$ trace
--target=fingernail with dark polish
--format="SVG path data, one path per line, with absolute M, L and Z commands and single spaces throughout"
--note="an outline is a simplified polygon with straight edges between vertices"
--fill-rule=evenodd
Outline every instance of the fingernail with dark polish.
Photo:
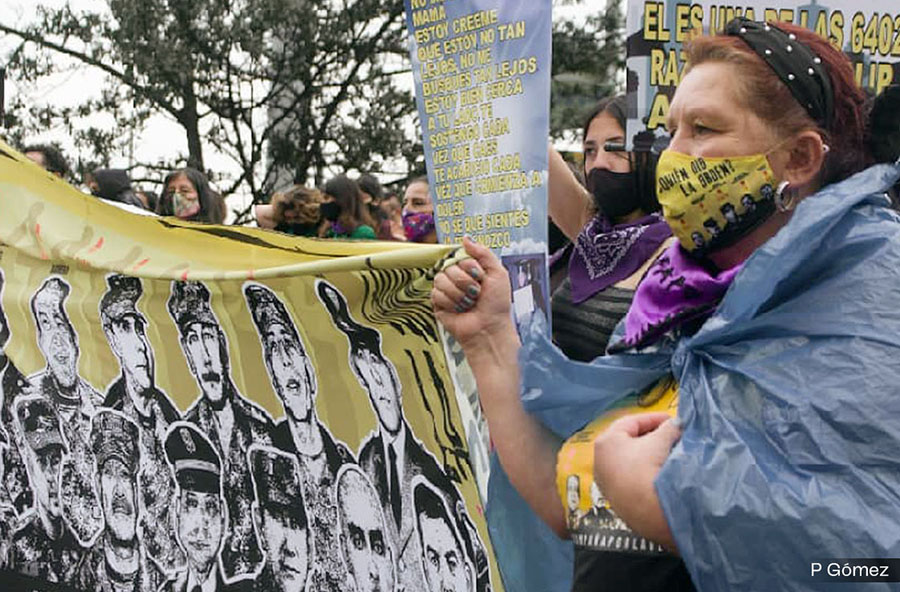
M 460 301 L 459 305 L 465 309 L 470 309 L 474 304 L 473 300 L 471 299 L 467 296 L 463 296 Z
M 469 268 L 469 273 L 473 279 L 478 280 L 479 280 L 480 276 L 480 272 L 475 268 Z
M 479 287 L 475 285 L 470 285 L 467 290 L 468 295 L 472 298 L 477 298 L 478 294 L 479 296 L 480 291 Z

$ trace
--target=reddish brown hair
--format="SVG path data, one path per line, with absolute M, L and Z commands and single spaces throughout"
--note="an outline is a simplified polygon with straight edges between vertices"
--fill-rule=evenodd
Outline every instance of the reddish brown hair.
M 693 66 L 706 62 L 722 62 L 738 66 L 740 95 L 739 100 L 768 125 L 778 137 L 786 138 L 806 130 L 817 130 L 831 149 L 827 156 L 822 177 L 823 185 L 839 181 L 865 168 L 870 162 L 865 146 L 866 110 L 865 94 L 856 84 L 851 65 L 846 56 L 827 41 L 806 28 L 785 23 L 775 23 L 777 27 L 787 33 L 794 33 L 799 41 L 820 57 L 831 80 L 834 97 L 834 116 L 830 129 L 824 129 L 813 120 L 771 68 L 742 40 L 733 36 L 700 36 L 686 45 L 688 63 Z

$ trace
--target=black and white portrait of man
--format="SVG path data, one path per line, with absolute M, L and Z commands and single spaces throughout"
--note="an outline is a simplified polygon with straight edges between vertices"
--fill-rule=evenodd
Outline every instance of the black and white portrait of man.
M 566 506 L 567 521 L 569 526 L 569 530 L 574 530 L 577 526 L 581 518 L 581 511 L 579 507 L 580 499 L 580 477 L 576 474 L 569 474 L 566 480 L 566 498 L 567 502 Z
M 102 396 L 78 374 L 79 345 L 76 333 L 65 310 L 65 303 L 70 293 L 70 286 L 57 276 L 45 280 L 31 300 L 31 308 L 37 328 L 38 346 L 47 363 L 45 369 L 29 377 L 28 382 L 54 406 L 61 421 L 63 435 L 68 445 L 68 454 L 62 469 L 63 513 L 77 539 L 86 547 L 100 532 L 102 525 L 99 504 L 93 489 L 94 477 L 94 463 L 87 440 L 91 418 L 102 401 Z
M 163 445 L 168 426 L 179 418 L 178 412 L 165 394 L 156 387 L 154 354 L 147 335 L 147 319 L 136 306 L 143 293 L 141 281 L 134 277 L 115 274 L 107 276 L 108 289 L 101 298 L 99 306 L 101 323 L 109 345 L 120 365 L 121 373 L 108 390 L 103 407 L 120 411 L 139 426 L 140 456 L 139 472 L 142 538 L 149 554 L 168 573 L 184 565 L 184 558 L 174 539 L 174 520 L 170 502 L 174 492 L 174 483 L 168 470 Z
M 272 442 L 274 446 L 296 457 L 303 480 L 303 492 L 306 505 L 309 511 L 319 567 L 314 574 L 314 578 L 325 578 L 329 589 L 340 588 L 346 578 L 339 557 L 334 489 L 334 481 L 341 466 L 355 461 L 348 447 L 334 438 L 325 425 L 320 422 L 316 411 L 317 383 L 315 368 L 297 328 L 284 305 L 268 287 L 254 283 L 244 285 L 244 294 L 262 345 L 263 357 L 273 388 L 285 411 L 285 416 L 275 427 L 272 433 Z
M 465 514 L 466 510 L 458 491 L 434 458 L 414 435 L 404 416 L 402 408 L 402 387 L 395 365 L 384 356 L 381 345 L 381 335 L 375 330 L 356 322 L 350 314 L 345 297 L 333 286 L 324 280 L 317 280 L 317 295 L 328 311 L 335 326 L 347 337 L 349 344 L 348 358 L 351 370 L 367 394 L 378 421 L 377 429 L 362 443 L 359 455 L 359 464 L 372 481 L 382 502 L 394 548 L 398 549 L 398 581 L 407 590 L 419 590 L 425 587 L 424 573 L 421 568 L 419 540 L 415 532 L 411 484 L 415 477 L 421 475 L 440 490 L 447 504 L 453 511 Z M 472 563 L 484 567 L 479 573 L 477 590 L 489 588 L 489 572 L 483 545 L 472 530 L 471 548 L 474 558 Z M 457 522 L 471 523 L 455 515 Z
M 230 589 L 224 580 L 219 559 L 228 526 L 229 516 L 223 493 L 223 465 L 210 439 L 193 424 L 185 422 L 176 422 L 171 425 L 165 441 L 165 449 L 177 486 L 173 503 L 176 520 L 176 533 L 177 539 L 187 559 L 185 569 L 164 584 L 160 590 L 178 592 L 212 592 Z
M 339 474 L 336 486 L 336 494 L 339 511 L 341 554 L 346 565 L 352 589 L 358 592 L 393 592 L 396 588 L 396 553 L 393 549 L 380 499 L 369 479 L 357 465 L 345 465 Z
M 239 578 L 257 572 L 262 560 L 262 554 L 255 536 L 250 509 L 253 498 L 252 483 L 247 462 L 247 451 L 253 443 L 268 444 L 271 420 L 263 410 L 243 397 L 238 391 L 231 376 L 230 361 L 226 337 L 211 307 L 209 291 L 203 283 L 189 281 L 177 281 L 172 283 L 172 292 L 168 302 L 168 309 L 179 330 L 180 342 L 190 370 L 200 388 L 201 396 L 185 414 L 185 419 L 195 424 L 206 434 L 221 458 L 224 489 L 229 514 L 233 517 L 223 547 L 222 558 L 226 579 Z
M 26 517 L 13 535 L 5 567 L 13 572 L 32 576 L 51 583 L 71 582 L 76 574 L 83 550 L 63 518 L 60 485 L 62 464 L 67 452 L 58 414 L 54 406 L 41 395 L 24 395 L 17 398 L 13 406 L 14 428 L 34 499 L 34 511 Z
M 461 536 L 441 494 L 436 491 L 425 479 L 418 478 L 414 486 L 413 500 L 416 518 L 415 523 L 422 551 L 421 559 L 429 592 L 474 592 L 474 570 L 468 559 Z
M 257 535 L 265 554 L 264 567 L 255 580 L 255 590 L 262 592 L 300 592 L 306 589 L 313 561 L 312 538 L 302 491 L 302 481 L 296 457 L 272 447 L 252 446 L 249 451 L 249 462 L 254 483 L 255 499 L 252 510 Z
M 90 441 L 96 462 L 96 488 L 99 493 L 104 522 L 104 529 L 99 539 L 87 553 L 80 568 L 79 582 L 82 589 L 115 592 L 124 589 L 140 592 L 157 591 L 162 581 L 162 575 L 148 558 L 138 536 L 139 488 L 137 477 L 141 462 L 139 428 L 135 422 L 119 412 L 101 408 L 93 418 Z

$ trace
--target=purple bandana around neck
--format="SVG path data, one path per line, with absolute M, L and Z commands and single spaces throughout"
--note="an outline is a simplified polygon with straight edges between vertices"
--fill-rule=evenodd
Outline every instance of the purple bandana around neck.
M 581 303 L 606 288 L 631 276 L 656 252 L 664 241 L 671 236 L 671 230 L 659 214 L 651 214 L 632 223 L 613 225 L 603 216 L 594 216 L 578 236 L 569 264 L 572 300 L 574 304 Z
M 335 237 L 349 236 L 349 233 L 339 222 L 335 221 L 331 223 L 330 229 Z
M 625 321 L 625 338 L 617 350 L 633 347 L 644 347 L 653 343 L 671 329 L 688 322 L 704 320 L 713 313 L 735 277 L 742 267 L 742 263 L 713 275 L 708 269 L 685 253 L 679 243 L 675 242 L 653 263 L 639 286 Z

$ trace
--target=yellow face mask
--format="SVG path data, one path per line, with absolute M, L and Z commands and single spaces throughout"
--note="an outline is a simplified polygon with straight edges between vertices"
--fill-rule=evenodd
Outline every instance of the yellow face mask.
M 696 157 L 666 149 L 659 159 L 657 170 L 657 195 L 664 217 L 684 249 L 697 256 L 732 244 L 769 217 L 775 210 L 775 176 L 765 154 L 722 158 Z

